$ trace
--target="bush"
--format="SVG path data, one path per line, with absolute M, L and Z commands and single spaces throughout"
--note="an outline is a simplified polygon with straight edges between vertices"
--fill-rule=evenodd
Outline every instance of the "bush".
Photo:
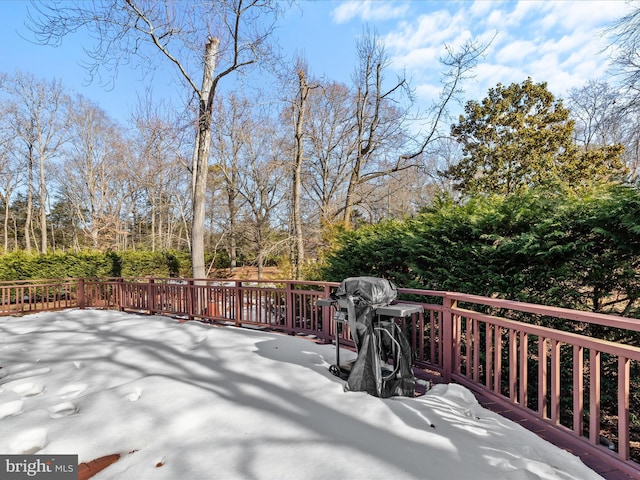
M 149 276 L 160 277 L 179 277 L 181 276 L 190 277 L 191 263 L 188 252 L 178 252 L 174 251 L 162 252 L 140 251 L 127 251 L 120 254 L 122 265 L 120 275 L 116 276 L 131 277 Z
M 0 280 L 21 280 L 34 279 L 115 277 L 128 276 L 153 276 L 160 277 L 183 276 L 190 277 L 191 265 L 189 253 L 171 251 L 167 252 L 129 251 L 122 253 L 89 251 L 42 254 L 32 254 L 20 251 L 0 255 Z
M 33 254 L 17 251 L 0 256 L 0 280 L 7 280 L 45 279 L 83 277 L 105 277 L 114 276 L 114 259 L 100 252 L 85 251 L 74 253 Z
M 577 194 L 564 191 L 538 189 L 519 196 L 478 196 L 461 205 L 445 200 L 419 215 L 403 222 L 389 221 L 355 230 L 337 233 L 316 276 L 335 281 L 351 276 L 372 275 L 388 278 L 403 286 L 492 296 L 590 311 L 618 314 L 640 318 L 640 194 L 635 188 L 609 185 Z

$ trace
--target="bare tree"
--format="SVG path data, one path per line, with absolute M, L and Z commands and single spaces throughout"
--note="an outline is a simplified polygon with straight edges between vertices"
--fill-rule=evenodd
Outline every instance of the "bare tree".
M 48 200 L 47 177 L 46 172 L 56 168 L 51 163 L 54 158 L 59 155 L 62 146 L 66 139 L 67 128 L 66 113 L 68 98 L 60 82 L 55 80 L 49 81 L 35 79 L 31 74 L 18 73 L 3 84 L 10 97 L 12 121 L 15 136 L 21 140 L 21 151 L 27 163 L 27 221 L 25 227 L 25 244 L 27 250 L 31 250 L 31 220 L 33 200 L 36 184 L 33 177 L 34 169 L 37 173 L 38 212 L 40 231 L 40 251 L 45 254 L 48 248 L 47 209 Z
M 377 35 L 367 33 L 357 42 L 358 62 L 354 76 L 355 88 L 353 111 L 354 132 L 353 143 L 353 155 L 351 161 L 351 174 L 346 194 L 343 217 L 344 226 L 350 228 L 353 209 L 357 202 L 357 190 L 360 185 L 375 177 L 371 174 L 366 174 L 365 170 L 370 161 L 380 154 L 379 150 L 400 133 L 403 123 L 402 118 L 403 112 L 394 105 L 401 100 L 393 95 L 403 94 L 411 95 L 406 79 L 400 77 L 387 88 L 383 85 L 385 71 L 388 67 L 388 61 L 383 44 Z M 409 167 L 398 164 L 396 169 L 403 169 Z
M 341 212 L 349 174 L 349 163 L 345 161 L 351 154 L 353 148 L 351 141 L 353 126 L 349 121 L 351 101 L 350 92 L 347 86 L 331 81 L 312 91 L 309 100 L 309 114 L 305 124 L 308 158 L 303 184 L 306 194 L 317 211 L 317 224 L 326 226 L 333 223 Z
M 252 135 L 245 139 L 240 158 L 241 162 L 240 168 L 242 173 L 239 177 L 239 193 L 244 200 L 247 212 L 247 227 L 245 233 L 249 238 L 255 250 L 259 279 L 263 274 L 263 270 L 269 254 L 283 250 L 287 244 L 287 238 L 282 238 L 277 235 L 277 231 L 283 232 L 283 227 L 276 224 L 278 209 L 282 207 L 286 193 L 290 187 L 287 182 L 283 182 L 288 162 L 281 160 L 283 149 L 276 133 L 276 127 L 271 119 L 266 115 L 259 116 L 254 112 L 255 116 L 249 126 Z
M 3 135 L 0 139 L 0 200 L 3 206 L 4 212 L 3 230 L 4 250 L 5 254 L 9 249 L 9 221 L 11 217 L 10 207 L 12 198 L 20 182 L 21 178 L 19 174 L 19 163 L 13 154 L 12 142 L 11 139 Z M 17 241 L 14 247 L 17 248 Z
M 442 75 L 443 80 L 441 93 L 423 120 L 425 129 L 417 134 L 409 134 L 406 121 L 413 120 L 409 114 L 412 103 L 412 94 L 406 78 L 400 77 L 385 88 L 384 74 L 388 67 L 388 60 L 381 40 L 374 34 L 367 34 L 359 41 L 357 50 L 359 62 L 355 76 L 354 130 L 355 134 L 351 176 L 346 195 L 343 219 L 345 227 L 349 227 L 354 206 L 360 201 L 357 197 L 358 188 L 381 177 L 424 166 L 421 159 L 437 140 L 448 135 L 443 132 L 443 124 L 449 117 L 449 107 L 463 91 L 463 83 L 471 76 L 479 58 L 483 55 L 488 46 L 469 40 L 456 51 L 449 46 L 445 46 L 447 54 L 440 62 L 446 69 Z
M 70 120 L 72 134 L 65 160 L 57 178 L 63 198 L 72 206 L 79 226 L 87 236 L 92 248 L 116 248 L 118 243 L 118 234 L 123 235 L 121 223 L 123 204 L 127 193 L 126 178 L 131 172 L 123 148 L 121 128 L 108 118 L 105 112 L 82 97 L 75 98 Z
M 611 62 L 612 71 L 620 78 L 622 86 L 629 91 L 636 101 L 640 96 L 640 7 L 636 7 L 631 12 L 614 23 L 607 31 L 616 47 Z
M 134 129 L 134 148 L 137 162 L 136 175 L 129 178 L 132 183 L 129 189 L 132 202 L 138 194 L 142 216 L 150 222 L 148 235 L 140 235 L 152 251 L 169 249 L 173 247 L 173 234 L 180 220 L 180 214 L 175 208 L 175 199 L 183 194 L 183 185 L 188 185 L 188 180 L 185 176 L 181 161 L 182 131 L 176 119 L 171 119 L 170 109 L 162 102 L 155 105 L 150 91 L 146 96 L 140 99 L 132 118 Z
M 238 246 L 240 234 L 240 215 L 244 198 L 241 194 L 241 177 L 245 152 L 256 124 L 253 118 L 252 107 L 248 100 L 234 93 L 227 96 L 217 102 L 216 113 L 218 120 L 214 129 L 212 147 L 217 161 L 214 166 L 213 171 L 220 177 L 222 194 L 227 217 L 225 219 L 226 226 L 223 230 L 227 239 L 227 248 L 230 262 L 229 264 L 230 272 L 234 272 L 237 266 Z
M 626 137 L 622 142 L 625 147 L 624 156 L 633 178 L 637 179 L 640 175 L 640 139 L 638 134 L 640 123 L 640 8 L 635 4 L 633 9 L 626 15 L 618 20 L 605 32 L 611 39 L 612 54 L 610 65 L 610 73 L 619 81 L 620 89 L 615 100 L 615 108 L 625 119 L 624 126 L 627 133 Z
M 295 278 L 299 279 L 301 275 L 301 268 L 305 258 L 304 236 L 301 206 L 302 194 L 302 180 L 303 164 L 305 157 L 304 147 L 305 143 L 305 136 L 304 125 L 307 117 L 308 99 L 311 91 L 319 86 L 309 86 L 308 75 L 308 65 L 301 59 L 296 62 L 295 69 L 298 81 L 298 85 L 296 97 L 292 104 L 292 121 L 294 127 L 293 144 L 291 204 L 292 222 L 291 222 L 293 242 L 292 254 Z
M 421 169 L 423 191 L 421 206 L 428 204 L 437 194 L 442 193 L 453 196 L 457 195 L 455 190 L 453 181 L 441 174 L 459 162 L 464 155 L 462 145 L 452 137 L 442 136 L 437 138 L 430 144 L 428 149 L 422 154 L 423 160 L 423 168 Z
M 601 81 L 589 81 L 586 85 L 580 88 L 574 88 L 570 91 L 568 99 L 568 107 L 571 111 L 571 117 L 576 121 L 574 130 L 576 143 L 586 149 L 619 142 L 621 138 L 621 126 L 619 110 L 615 102 L 620 93 L 613 89 L 608 83 Z
M 572 89 L 569 95 L 568 104 L 572 118 L 575 122 L 575 139 L 577 145 L 588 151 L 611 145 L 620 144 L 624 146 L 623 158 L 633 178 L 637 177 L 640 172 L 640 105 L 626 101 L 622 92 L 605 81 L 590 81 L 582 87 Z
M 143 69 L 158 67 L 158 53 L 175 71 L 197 103 L 197 124 L 191 168 L 192 182 L 191 239 L 192 275 L 197 278 L 205 277 L 204 250 L 204 232 L 207 180 L 208 176 L 213 105 L 219 81 L 236 71 L 256 62 L 264 52 L 263 47 L 274 25 L 268 18 L 276 13 L 282 4 L 272 0 L 220 0 L 208 2 L 178 2 L 167 0 L 103 0 L 71 4 L 40 2 L 31 17 L 30 25 L 38 40 L 47 44 L 58 44 L 64 36 L 84 27 L 89 28 L 99 41 L 94 49 L 89 51 L 88 71 L 91 77 L 100 76 L 105 67 L 115 72 L 121 63 L 133 62 Z
M 445 56 L 440 58 L 440 64 L 446 69 L 441 73 L 442 87 L 439 96 L 432 104 L 422 121 L 424 128 L 419 134 L 415 136 L 416 148 L 402 156 L 408 159 L 413 159 L 428 152 L 435 142 L 443 138 L 450 138 L 450 123 L 451 117 L 449 111 L 451 104 L 460 102 L 460 97 L 464 92 L 464 83 L 474 76 L 474 71 L 478 61 L 485 53 L 493 41 L 494 37 L 484 44 L 476 40 L 468 40 L 456 50 L 448 44 L 444 46 L 446 52 Z M 442 131 L 443 125 L 446 130 Z

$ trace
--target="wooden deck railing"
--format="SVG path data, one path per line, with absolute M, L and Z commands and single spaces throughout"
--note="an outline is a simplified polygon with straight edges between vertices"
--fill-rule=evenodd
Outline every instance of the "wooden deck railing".
M 593 454 L 635 477 L 640 477 L 640 360 L 640 320 L 448 292 L 407 289 L 398 289 L 403 301 L 422 304 L 425 312 L 406 321 L 404 327 L 415 355 L 415 365 L 440 374 L 444 381 L 455 381 L 520 412 L 533 422 L 540 422 L 582 443 Z M 336 332 L 330 307 L 316 308 L 316 300 L 328 296 L 337 283 L 324 282 L 114 278 L 96 280 L 72 279 L 52 281 L 0 283 L 0 312 L 5 315 L 77 307 L 105 308 L 173 316 L 181 318 L 265 328 L 315 337 L 327 343 L 333 341 Z M 612 342 L 595 335 L 596 326 L 619 332 L 624 341 Z M 342 336 L 348 342 L 347 331 Z

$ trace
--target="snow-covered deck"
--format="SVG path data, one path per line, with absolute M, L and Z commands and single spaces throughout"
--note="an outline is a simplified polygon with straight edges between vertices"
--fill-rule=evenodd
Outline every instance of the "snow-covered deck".
M 118 452 L 122 459 L 96 475 L 96 479 L 154 478 L 225 479 L 445 479 L 602 479 L 577 458 L 517 424 L 481 406 L 471 392 L 458 384 L 436 385 L 422 397 L 381 399 L 358 392 L 343 392 L 343 382 L 327 372 L 336 355 L 333 346 L 281 334 L 179 321 L 165 317 L 133 315 L 121 312 L 74 309 L 19 317 L 5 317 L 0 324 L 0 423 L 0 453 L 78 454 L 80 463 Z

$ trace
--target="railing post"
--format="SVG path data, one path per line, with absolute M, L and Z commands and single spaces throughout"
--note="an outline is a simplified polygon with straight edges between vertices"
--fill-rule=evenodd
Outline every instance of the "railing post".
M 80 309 L 85 309 L 85 287 L 84 278 L 78 278 L 76 291 L 78 307 Z
M 117 306 L 120 311 L 124 311 L 125 307 L 124 279 L 120 276 L 116 281 L 116 286 Z
M 286 292 L 285 297 L 286 297 L 285 320 L 285 327 L 290 335 L 293 332 L 295 313 L 295 305 L 293 291 L 291 282 L 286 282 Z
M 153 277 L 149 277 L 148 281 L 147 290 L 147 310 L 149 314 L 153 314 L 156 311 L 154 290 L 154 283 L 155 281 Z
M 241 324 L 242 315 L 244 300 L 242 294 L 241 285 L 241 281 L 235 281 L 235 295 L 236 299 L 235 304 L 235 326 L 240 328 Z
M 332 307 L 321 307 L 322 315 L 322 324 L 323 340 L 325 344 L 331 343 L 331 321 Z M 329 298 L 331 294 L 331 287 L 328 285 L 324 285 L 324 298 Z
M 454 334 L 452 308 L 455 308 L 457 302 L 445 294 L 443 297 L 443 316 L 442 335 L 443 357 L 443 378 L 446 384 L 447 383 L 451 382 L 452 377 L 454 357 L 453 354 L 456 340 Z
M 194 306 L 196 298 L 195 295 L 195 283 L 193 279 L 189 279 L 187 285 L 187 293 L 186 297 L 187 301 L 187 315 L 189 320 L 194 320 Z

